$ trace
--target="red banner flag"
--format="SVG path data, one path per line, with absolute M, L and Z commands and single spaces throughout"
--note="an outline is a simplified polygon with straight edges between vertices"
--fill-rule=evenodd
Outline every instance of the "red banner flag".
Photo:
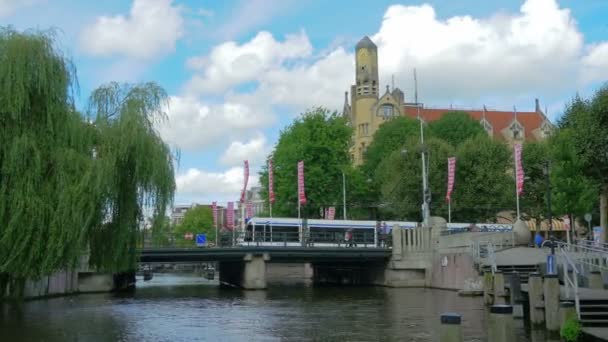
M 213 220 L 213 224 L 216 228 L 217 226 L 217 207 L 217 202 L 213 201 L 215 202 L 212 202 L 212 206 Z
M 275 201 L 275 196 L 273 188 L 273 166 L 272 161 L 270 158 L 268 161 L 268 189 L 269 199 L 269 203 L 274 203 Z
M 253 216 L 253 212 L 252 203 L 251 201 L 247 201 L 246 204 L 246 217 L 248 218 L 252 218 Z
M 447 201 L 451 201 L 451 194 L 452 194 L 455 181 L 455 177 L 456 159 L 455 157 L 451 157 L 449 158 L 448 159 L 448 179 L 447 190 L 446 199 Z
M 331 207 L 329 208 L 328 209 L 328 214 L 326 218 L 326 219 L 330 220 L 334 220 L 335 216 L 335 207 Z
M 297 165 L 298 175 L 298 197 L 299 203 L 305 205 L 307 201 L 305 194 L 304 170 L 304 163 L 303 161 L 299 161 Z
M 229 202 L 227 203 L 226 224 L 226 228 L 230 229 L 231 231 L 234 227 L 234 204 L 233 202 Z
M 245 202 L 246 196 L 246 192 L 249 175 L 249 167 L 248 160 L 245 160 L 244 163 L 244 185 L 241 194 L 240 202 L 243 203 Z
M 515 169 L 516 175 L 517 195 L 519 196 L 523 194 L 524 182 L 524 172 L 522 162 L 522 148 L 521 144 L 518 143 L 514 144 L 514 149 Z

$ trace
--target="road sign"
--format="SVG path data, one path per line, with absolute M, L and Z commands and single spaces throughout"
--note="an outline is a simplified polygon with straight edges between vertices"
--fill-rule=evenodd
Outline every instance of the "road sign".
M 193 235 L 192 233 L 185 233 L 184 235 L 184 239 L 187 240 L 192 240 L 194 236 Z
M 554 255 L 548 255 L 547 258 L 547 274 L 555 274 L 555 268 L 554 259 Z
M 206 246 L 207 242 L 206 238 L 206 234 L 197 234 L 196 237 L 196 245 L 200 247 L 205 246 Z
M 584 215 L 585 220 L 588 222 L 590 222 L 592 218 L 592 215 L 589 213 L 588 213 Z

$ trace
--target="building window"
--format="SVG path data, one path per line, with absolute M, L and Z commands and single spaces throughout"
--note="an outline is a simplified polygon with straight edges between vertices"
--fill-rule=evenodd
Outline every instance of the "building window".
M 382 116 L 383 118 L 388 119 L 394 117 L 394 106 L 390 104 L 385 104 L 381 106 L 378 111 L 378 116 Z

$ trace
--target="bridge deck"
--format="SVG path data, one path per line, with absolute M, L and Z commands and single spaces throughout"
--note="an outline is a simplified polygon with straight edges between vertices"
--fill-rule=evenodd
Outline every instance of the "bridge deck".
M 139 261 L 142 263 L 166 263 L 187 262 L 220 261 L 240 261 L 248 254 L 259 255 L 268 254 L 271 262 L 322 262 L 345 261 L 382 261 L 388 259 L 391 254 L 391 250 L 384 248 L 365 248 L 307 247 L 283 247 L 261 246 L 259 247 L 238 247 L 216 248 L 154 248 L 141 250 Z

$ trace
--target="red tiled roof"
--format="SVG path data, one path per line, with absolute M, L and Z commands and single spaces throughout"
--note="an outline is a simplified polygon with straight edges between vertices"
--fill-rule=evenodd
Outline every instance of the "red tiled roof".
M 504 136 L 502 135 L 501 131 L 509 126 L 514 118 L 514 113 L 511 111 L 504 111 L 486 110 L 485 114 L 486 120 L 493 126 L 493 136 L 504 140 Z M 544 117 L 542 113 L 532 112 L 517 112 L 517 121 L 524 127 L 525 133 L 525 138 L 531 140 L 535 139 L 533 131 L 540 127 L 544 121 Z M 425 122 L 430 122 L 440 119 L 446 113 L 455 111 L 469 113 L 476 121 L 481 121 L 483 114 L 483 110 L 472 110 L 450 109 L 420 108 L 420 115 Z M 417 107 L 407 106 L 404 108 L 406 116 L 417 118 Z

